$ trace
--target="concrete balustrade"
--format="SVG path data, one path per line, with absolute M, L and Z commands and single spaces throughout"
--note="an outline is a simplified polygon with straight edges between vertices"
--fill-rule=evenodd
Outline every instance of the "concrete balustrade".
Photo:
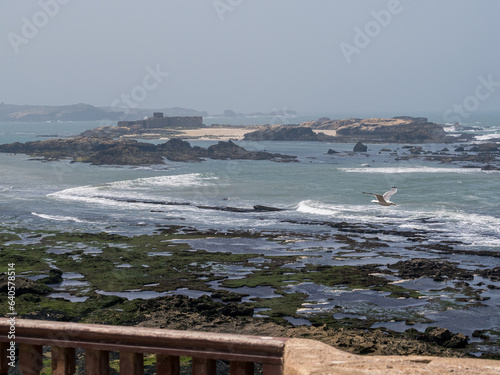
M 254 363 L 262 363 L 264 375 L 363 374 L 375 375 L 380 374 L 446 374 L 463 375 L 478 374 L 485 375 L 500 374 L 500 361 L 416 356 L 361 356 L 347 353 L 317 341 L 311 340 L 278 338 L 145 328 L 43 321 L 18 319 L 15 325 L 15 341 L 19 349 L 19 367 L 24 375 L 39 375 L 43 365 L 42 346 L 51 346 L 52 374 L 57 375 L 70 375 L 75 373 L 76 363 L 75 348 L 85 349 L 85 362 L 86 374 L 93 375 L 109 374 L 109 351 L 117 351 L 120 356 L 120 373 L 128 375 L 144 375 L 143 353 L 155 354 L 157 374 L 180 374 L 180 356 L 192 357 L 192 373 L 199 375 L 210 375 L 216 373 L 216 360 L 230 361 L 230 375 L 254 375 Z M 0 375 L 7 375 L 11 361 L 7 357 L 11 340 L 8 335 L 11 324 L 7 319 L 0 319 Z

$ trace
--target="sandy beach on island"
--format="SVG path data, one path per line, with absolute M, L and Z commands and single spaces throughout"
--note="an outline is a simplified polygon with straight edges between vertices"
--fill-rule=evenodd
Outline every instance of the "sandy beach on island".
M 216 127 L 211 127 L 182 130 L 177 137 L 185 139 L 212 140 L 218 140 L 222 141 L 233 140 L 242 140 L 245 134 L 267 127 L 264 125 L 252 125 L 250 126 L 238 126 Z M 336 130 L 312 130 L 316 133 L 323 133 L 329 136 L 336 136 Z
M 219 140 L 223 141 L 232 140 L 240 140 L 244 138 L 244 134 L 254 131 L 263 127 L 259 126 L 235 126 L 233 127 L 229 126 L 226 127 L 211 127 L 192 129 L 186 129 L 181 131 L 178 137 L 185 139 L 212 140 Z

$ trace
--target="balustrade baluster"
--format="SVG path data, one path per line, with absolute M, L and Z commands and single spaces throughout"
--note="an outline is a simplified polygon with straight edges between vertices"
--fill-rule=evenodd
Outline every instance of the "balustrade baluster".
M 160 354 L 156 356 L 156 367 L 157 375 L 180 375 L 180 357 L 178 356 L 160 355 Z
M 8 362 L 9 364 L 9 359 L 7 358 L 8 354 L 8 350 L 10 345 L 11 344 L 7 343 L 0 342 L 0 375 L 7 375 L 9 367 Z
M 263 367 L 263 374 L 266 375 L 282 375 L 283 373 L 283 366 L 281 365 L 268 364 L 264 364 Z
M 39 345 L 19 344 L 19 368 L 23 375 L 39 375 L 43 367 L 43 346 Z
M 253 375 L 254 373 L 254 363 L 250 362 L 242 362 L 232 361 L 230 364 L 230 375 Z
M 75 348 L 65 348 L 56 346 L 52 346 L 51 350 L 52 362 L 52 375 L 72 375 L 75 373 L 76 369 Z
M 120 352 L 120 374 L 135 375 L 144 375 L 144 359 L 142 353 L 124 352 Z
M 85 349 L 85 375 L 109 375 L 109 352 L 105 351 L 90 349 Z
M 216 375 L 216 361 L 212 359 L 201 358 L 193 357 L 192 360 L 192 373 L 198 375 Z

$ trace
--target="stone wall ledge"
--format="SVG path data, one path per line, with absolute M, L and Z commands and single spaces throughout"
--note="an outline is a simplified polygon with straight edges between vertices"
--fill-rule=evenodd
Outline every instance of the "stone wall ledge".
M 284 375 L 385 375 L 405 375 L 428 374 L 436 375 L 440 374 L 469 375 L 475 374 L 486 375 L 500 375 L 500 361 L 492 360 L 464 358 L 448 358 L 425 356 L 364 356 L 352 354 L 336 349 L 330 346 L 314 340 L 298 339 L 290 339 L 285 343 L 284 362 Z

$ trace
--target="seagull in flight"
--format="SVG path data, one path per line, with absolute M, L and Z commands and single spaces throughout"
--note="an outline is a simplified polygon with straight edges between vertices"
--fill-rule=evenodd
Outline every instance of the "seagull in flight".
M 391 196 L 395 194 L 397 192 L 397 188 L 396 187 L 392 187 L 389 191 L 385 192 L 383 195 L 374 193 L 361 192 L 364 194 L 373 195 L 376 197 L 376 200 L 372 200 L 371 202 L 386 206 L 396 205 L 396 204 L 390 201 Z

